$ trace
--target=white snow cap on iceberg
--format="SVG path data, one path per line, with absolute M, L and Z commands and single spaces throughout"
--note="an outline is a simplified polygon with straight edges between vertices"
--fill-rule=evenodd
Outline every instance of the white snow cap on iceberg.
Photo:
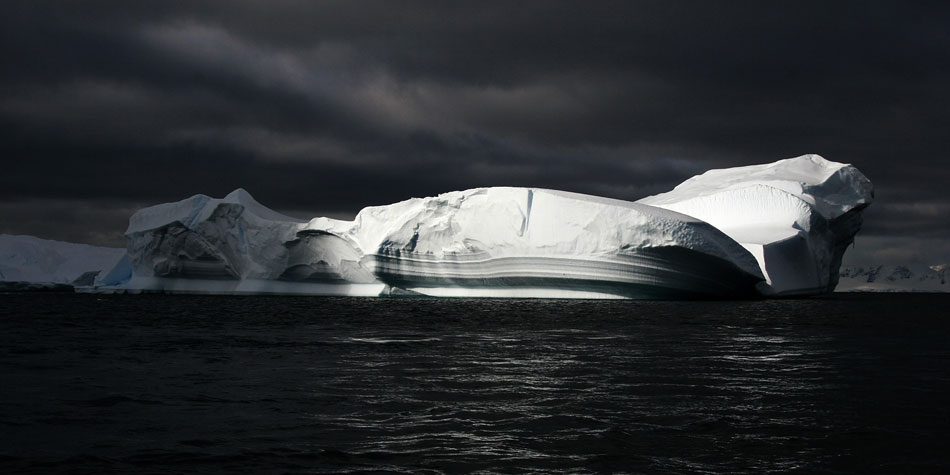
M 302 223 L 307 221 L 283 215 L 266 207 L 258 202 L 244 188 L 239 188 L 220 199 L 215 199 L 203 194 L 198 194 L 186 199 L 176 202 L 154 205 L 137 211 L 130 219 L 126 234 L 134 233 L 159 227 L 176 221 L 189 226 L 201 221 L 207 220 L 220 204 L 241 206 L 248 213 L 265 220 L 280 222 L 297 222 Z

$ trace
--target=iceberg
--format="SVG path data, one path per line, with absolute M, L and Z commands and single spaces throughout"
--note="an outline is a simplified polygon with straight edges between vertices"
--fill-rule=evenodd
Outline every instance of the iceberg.
M 121 248 L 110 248 L 43 239 L 31 236 L 1 234 L 0 239 L 0 290 L 60 289 L 67 290 L 75 286 L 92 285 L 95 277 L 104 270 L 114 268 L 127 252 Z
M 142 209 L 129 219 L 127 257 L 96 279 L 96 292 L 258 293 L 355 296 L 418 295 L 441 297 L 598 298 L 678 299 L 683 298 L 741 298 L 821 293 L 834 290 L 843 253 L 860 226 L 862 210 L 872 201 L 871 183 L 853 167 L 808 155 L 770 164 L 711 171 L 688 180 L 670 192 L 632 202 L 549 189 L 506 187 L 475 188 L 362 209 L 352 221 L 318 217 L 307 221 L 284 216 L 258 203 L 242 188 L 218 200 L 204 195 Z
M 853 166 L 829 161 L 818 155 L 805 155 L 775 162 L 771 164 L 712 170 L 689 179 L 668 192 L 641 199 L 639 203 L 676 211 L 710 223 L 746 248 L 755 257 L 767 281 L 760 289 L 764 295 L 805 295 L 832 292 L 838 281 L 838 272 L 844 253 L 862 224 L 862 211 L 874 200 L 872 183 Z

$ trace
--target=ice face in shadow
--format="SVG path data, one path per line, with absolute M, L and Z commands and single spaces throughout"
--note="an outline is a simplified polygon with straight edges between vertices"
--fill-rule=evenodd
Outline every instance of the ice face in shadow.
M 794 295 L 830 292 L 836 287 L 842 256 L 860 227 L 862 210 L 873 200 L 873 188 L 870 181 L 853 166 L 829 161 L 817 155 L 805 155 L 769 164 L 714 170 L 691 178 L 671 191 L 642 199 L 637 202 L 684 213 L 712 224 L 748 249 L 756 258 L 769 284 L 761 289 L 765 295 Z
M 142 209 L 131 218 L 128 230 L 128 258 L 100 277 L 98 290 L 228 293 L 269 293 L 370 296 L 404 294 L 439 296 L 590 298 L 727 298 L 824 292 L 833 289 L 841 256 L 860 224 L 860 210 L 870 202 L 871 184 L 855 169 L 810 155 L 760 166 L 712 171 L 689 180 L 672 191 L 636 203 L 567 192 L 533 188 L 494 187 L 459 191 L 363 209 L 352 222 L 319 217 L 308 221 L 285 217 L 261 205 L 240 188 L 221 200 L 200 195 L 178 202 Z
M 244 189 L 238 189 L 222 199 L 213 199 L 204 195 L 197 195 L 182 201 L 145 208 L 132 216 L 127 232 L 129 260 L 116 267 L 128 266 L 130 273 L 117 268 L 105 276 L 130 274 L 129 280 L 117 282 L 100 281 L 101 290 L 162 291 L 181 293 L 265 293 L 327 295 L 378 295 L 386 287 L 359 265 L 361 253 L 339 238 L 303 229 L 304 221 L 279 214 L 255 201 Z

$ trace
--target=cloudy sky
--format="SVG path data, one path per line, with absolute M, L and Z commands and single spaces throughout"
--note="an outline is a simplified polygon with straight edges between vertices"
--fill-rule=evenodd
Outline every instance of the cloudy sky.
M 856 166 L 874 182 L 877 195 L 847 262 L 945 262 L 950 260 L 950 27 L 950 13 L 945 2 L 575 2 L 231 1 L 223 2 L 5 1 L 0 21 L 0 232 L 123 247 L 127 217 L 138 208 L 203 193 L 218 197 L 243 186 L 265 205 L 297 217 L 350 217 L 362 207 L 458 189 L 492 185 L 539 186 L 634 200 L 666 189 L 709 168 L 763 163 L 811 152 Z

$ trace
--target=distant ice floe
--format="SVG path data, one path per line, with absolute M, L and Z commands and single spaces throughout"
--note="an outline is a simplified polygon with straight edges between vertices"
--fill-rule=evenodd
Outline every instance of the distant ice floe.
M 258 203 L 241 188 L 219 200 L 200 194 L 182 201 L 149 207 L 132 215 L 127 232 L 127 255 L 107 271 L 99 273 L 90 291 L 238 294 L 285 294 L 354 296 L 421 295 L 440 297 L 586 298 L 678 299 L 683 298 L 737 298 L 824 293 L 834 289 L 842 256 L 861 224 L 861 211 L 872 201 L 872 184 L 854 167 L 807 155 L 770 164 L 710 171 L 688 180 L 670 192 L 631 202 L 539 188 L 491 187 L 452 192 L 363 209 L 352 222 L 320 217 L 306 221 L 284 216 Z
M 66 289 L 78 285 L 92 285 L 98 274 L 105 270 L 112 269 L 125 254 L 125 249 L 101 247 L 42 239 L 33 236 L 13 235 L 0 235 L 0 290 Z

